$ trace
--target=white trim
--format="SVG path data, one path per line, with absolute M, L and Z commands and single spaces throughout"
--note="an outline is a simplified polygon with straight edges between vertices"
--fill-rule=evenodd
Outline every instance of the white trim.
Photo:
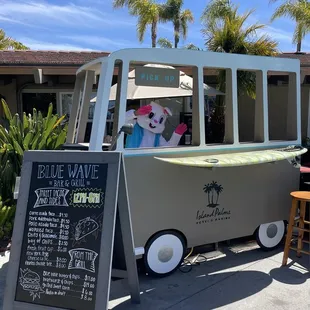
M 296 81 L 295 85 L 296 89 L 296 104 L 295 108 L 297 109 L 296 118 L 296 126 L 295 130 L 297 131 L 296 134 L 297 140 L 301 142 L 302 138 L 301 136 L 302 134 L 301 115 L 301 91 L 300 74 L 300 70 L 299 73 L 296 73 L 295 71 Z M 289 75 L 289 80 L 291 76 L 292 75 Z
M 73 96 L 74 90 L 70 91 L 63 91 L 62 93 L 62 91 L 58 93 L 59 107 L 59 111 L 60 115 L 63 115 L 64 111 L 63 110 L 62 100 L 60 99 L 62 99 L 62 95 L 71 94 L 73 98 Z M 91 97 L 96 97 L 97 95 L 97 91 L 93 91 L 95 90 L 93 88 L 91 95 Z M 93 122 L 93 119 L 88 118 L 88 122 Z M 94 105 L 94 103 L 90 103 L 90 105 Z
M 122 68 L 121 73 L 122 71 L 122 76 L 118 79 L 119 83 L 118 87 L 121 91 L 120 90 L 119 102 L 126 102 L 125 107 L 120 107 L 119 111 L 118 120 L 118 128 L 117 130 L 118 132 L 125 122 L 126 113 L 127 99 L 128 82 L 129 66 L 129 62 L 125 61 L 123 61 Z M 121 133 L 116 145 L 116 151 L 120 151 L 124 149 L 124 133 Z M 115 106 L 117 103 L 117 101 L 115 101 Z M 141 102 L 140 100 L 140 104 L 141 106 Z M 106 133 L 106 128 L 105 131 Z
M 105 120 L 107 119 L 107 113 L 108 109 L 109 97 L 110 93 L 107 91 L 99 91 L 96 102 L 96 109 L 94 117 L 93 122 L 89 147 L 89 151 L 102 151 L 102 142 L 104 139 L 104 135 L 106 131 L 106 124 Z M 107 90 L 111 88 L 112 80 L 113 80 L 114 66 L 115 62 L 105 62 L 101 68 L 101 72 L 99 81 L 98 90 Z
M 94 70 L 99 74 L 101 65 L 111 62 L 114 64 L 116 60 L 128 60 L 131 62 L 139 61 L 149 63 L 152 59 L 156 59 L 156 63 L 184 66 L 206 66 L 226 69 L 227 68 L 234 68 L 240 70 L 259 70 L 266 69 L 270 71 L 297 72 L 297 65 L 300 72 L 300 60 L 294 59 L 276 57 L 249 55 L 245 55 L 200 51 L 177 49 L 162 49 L 140 48 L 128 48 L 113 52 L 106 57 L 101 57 L 83 65 L 77 70 L 77 74 L 83 71 L 90 70 Z
M 61 110 L 60 93 L 66 93 L 73 92 L 74 89 L 72 87 L 72 91 L 71 89 L 63 88 L 65 89 L 59 88 L 50 88 L 52 87 L 37 88 L 33 87 L 35 88 L 26 88 L 21 91 L 21 94 L 26 93 L 54 93 L 56 96 L 56 110 L 59 115 L 63 115 L 60 113 L 62 112 Z M 23 98 L 21 95 L 21 108 L 23 114 Z
M 189 146 L 167 147 L 161 147 L 144 149 L 140 148 L 141 149 L 124 149 L 123 153 L 127 155 L 138 155 L 142 154 L 146 155 L 151 154 L 163 154 L 167 153 L 176 152 L 179 154 L 198 151 L 204 151 L 202 150 L 210 151 L 214 152 L 219 150 L 229 150 L 235 148 L 242 149 L 246 150 L 251 148 L 254 149 L 258 149 L 269 148 L 276 147 L 274 148 L 292 145 L 298 145 L 300 144 L 298 140 L 290 141 L 284 140 L 282 141 L 272 141 L 263 143 L 259 142 L 240 143 L 228 144 L 215 144 L 195 146 Z
M 269 142 L 269 115 L 268 108 L 269 104 L 268 93 L 268 71 L 266 70 L 262 70 L 262 79 L 263 85 L 261 85 L 263 90 L 263 114 L 264 134 L 264 140 L 265 142 Z
M 232 77 L 231 83 L 231 87 L 232 95 L 231 93 L 232 105 L 232 112 L 233 130 L 233 144 L 235 145 L 239 145 L 239 130 L 238 111 L 238 94 L 237 89 L 238 91 L 237 76 L 237 68 L 232 68 L 231 71 L 231 79 Z
M 206 138 L 205 135 L 205 125 L 206 127 L 205 120 L 205 104 L 204 87 L 203 88 L 204 82 L 203 67 L 199 66 L 197 71 L 198 95 L 198 102 L 203 102 L 204 104 L 199 104 L 198 110 L 199 116 L 199 127 L 200 133 L 199 138 L 200 136 L 200 141 L 199 146 L 205 145 Z M 183 101 L 183 108 L 185 104 L 183 99 Z
M 58 93 L 59 99 L 58 97 L 59 103 L 59 112 L 62 116 L 63 114 L 63 110 L 62 99 L 62 95 L 69 95 L 71 94 L 73 96 L 74 91 L 70 92 L 68 91 L 66 92 L 60 92 Z

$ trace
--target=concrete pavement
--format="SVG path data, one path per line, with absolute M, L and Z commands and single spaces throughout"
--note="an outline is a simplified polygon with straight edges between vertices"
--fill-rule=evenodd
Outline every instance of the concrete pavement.
M 298 259 L 292 251 L 287 267 L 281 267 L 283 247 L 271 252 L 262 252 L 255 242 L 236 244 L 230 247 L 224 245 L 216 252 L 205 254 L 210 259 L 199 265 L 194 266 L 189 273 L 183 273 L 179 271 L 166 278 L 160 279 L 151 279 L 145 276 L 140 276 L 141 305 L 131 305 L 126 287 L 125 281 L 117 281 L 112 283 L 109 309 L 118 310 L 195 310 L 224 309 L 231 310 L 244 309 L 285 310 L 310 309 L 310 297 L 309 266 L 310 258 L 306 255 Z
M 197 265 L 193 265 L 191 271 L 184 273 L 178 270 L 170 276 L 160 279 L 150 278 L 144 275 L 140 275 L 141 304 L 137 305 L 131 304 L 125 280 L 112 281 L 109 308 L 115 310 L 205 310 L 214 309 L 237 310 L 257 309 L 272 310 L 310 310 L 310 257 L 304 254 L 302 258 L 297 258 L 295 252 L 291 251 L 288 267 L 281 267 L 283 246 L 271 252 L 265 252 L 259 249 L 256 243 L 242 240 L 229 246 L 225 243 L 220 245 L 219 250 L 203 254 L 208 260 Z M 0 310 L 4 310 L 2 304 L 9 254 L 0 257 Z

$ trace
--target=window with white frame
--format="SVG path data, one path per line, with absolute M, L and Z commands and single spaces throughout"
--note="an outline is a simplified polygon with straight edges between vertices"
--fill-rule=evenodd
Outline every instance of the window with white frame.
M 73 92 L 61 92 L 60 95 L 60 111 L 62 115 L 67 114 L 68 118 L 70 116 L 71 108 L 72 108 L 73 96 Z M 96 98 L 97 93 L 96 92 L 92 92 L 91 97 L 91 99 L 89 107 L 88 121 L 91 122 L 92 122 L 94 113 Z

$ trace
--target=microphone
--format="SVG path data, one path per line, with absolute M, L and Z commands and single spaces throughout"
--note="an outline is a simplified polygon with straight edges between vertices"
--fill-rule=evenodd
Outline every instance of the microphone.
M 109 148 L 109 151 L 111 151 L 116 143 L 118 139 L 122 132 L 124 132 L 126 134 L 131 135 L 133 132 L 133 128 L 134 128 L 133 124 L 126 124 L 122 126 L 117 134 L 113 139 Z

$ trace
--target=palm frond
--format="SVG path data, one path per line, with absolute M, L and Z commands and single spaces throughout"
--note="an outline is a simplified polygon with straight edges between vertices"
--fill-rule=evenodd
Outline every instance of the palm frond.
M 139 41 L 142 42 L 143 42 L 145 33 L 148 23 L 147 19 L 146 19 L 142 16 L 141 15 L 138 19 L 137 28 L 137 32 Z
M 188 24 L 188 23 L 192 23 L 194 22 L 194 18 L 192 13 L 189 9 L 185 9 L 187 10 L 182 11 L 180 15 L 180 31 L 182 35 L 183 39 L 185 39 L 187 38 Z
M 157 42 L 158 45 L 162 48 L 173 48 L 173 44 L 169 39 L 165 38 L 159 38 Z
M 6 36 L 6 34 L 4 30 L 2 29 L 0 29 L 0 50 L 28 50 L 29 48 L 20 42 L 13 39 L 13 38 Z
M 277 49 L 278 43 L 266 35 L 260 33 L 265 28 L 264 24 L 257 23 L 247 26 L 248 20 L 255 10 L 250 10 L 242 14 L 238 14 L 238 7 L 232 4 L 227 0 L 212 0 L 209 5 L 209 11 L 205 13 L 206 18 L 202 33 L 205 38 L 205 45 L 209 51 L 219 52 L 256 55 L 273 56 L 278 53 Z M 256 78 L 254 72 L 238 71 L 237 75 L 238 89 L 238 95 L 245 94 L 255 99 L 256 91 Z M 218 85 L 219 89 L 225 92 L 225 73 L 221 71 L 218 76 Z M 219 118 L 222 112 L 221 108 L 225 102 L 218 100 L 216 109 Z

